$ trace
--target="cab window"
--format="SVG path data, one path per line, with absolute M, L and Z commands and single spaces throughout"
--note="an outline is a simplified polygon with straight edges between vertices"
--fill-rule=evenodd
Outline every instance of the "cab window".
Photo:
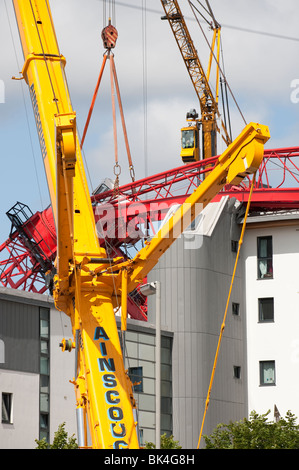
M 189 129 L 191 130 L 183 130 L 182 133 L 182 148 L 193 148 L 194 146 L 194 133 L 193 129 Z

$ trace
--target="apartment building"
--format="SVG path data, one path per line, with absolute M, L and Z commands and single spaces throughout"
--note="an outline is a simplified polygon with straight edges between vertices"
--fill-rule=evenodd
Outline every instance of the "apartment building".
M 246 321 L 248 388 L 248 412 L 254 410 L 261 414 L 270 409 L 272 419 L 279 414 L 283 417 L 288 410 L 299 417 L 299 310 L 299 212 L 283 212 L 252 215 L 248 222 L 243 252 L 245 267 L 246 307 Z
M 253 409 L 261 414 L 270 410 L 270 420 L 284 415 L 289 410 L 299 417 L 298 391 L 299 387 L 299 289 L 298 285 L 299 247 L 299 214 L 295 211 L 287 213 L 250 214 L 231 296 L 203 434 L 210 434 L 218 423 L 238 420 L 248 416 Z M 161 433 L 173 434 L 184 448 L 196 448 L 216 350 L 234 266 L 242 221 L 240 206 L 233 200 L 224 197 L 219 203 L 209 205 L 197 220 L 172 246 L 163 256 L 148 277 L 148 282 L 161 281 L 161 326 L 162 330 L 161 369 Z M 35 440 L 45 437 L 52 442 L 54 433 L 62 422 L 66 422 L 67 433 L 76 434 L 74 386 L 68 382 L 74 375 L 74 354 L 62 353 L 59 344 L 63 337 L 71 337 L 71 326 L 68 318 L 54 308 L 52 299 L 47 296 L 0 288 L 0 394 L 2 402 L 2 411 L 0 427 L 0 448 L 35 448 Z M 134 390 L 138 406 L 141 444 L 155 441 L 155 325 L 156 302 L 154 295 L 148 298 L 148 323 L 128 319 L 126 338 L 125 365 L 135 384 Z
M 45 438 L 48 442 L 52 442 L 59 425 L 66 422 L 65 429 L 69 435 L 77 434 L 75 393 L 73 384 L 69 382 L 75 377 L 75 352 L 62 352 L 59 346 L 63 337 L 67 339 L 72 337 L 70 320 L 65 314 L 56 310 L 51 297 L 0 287 L 0 394 L 1 400 L 0 449 L 31 449 L 36 447 L 35 440 Z M 125 366 L 134 384 L 135 399 L 138 405 L 138 417 L 141 444 L 155 441 L 155 327 L 149 323 L 129 320 L 126 335 Z M 161 433 L 172 434 L 172 333 L 166 329 L 161 334 Z

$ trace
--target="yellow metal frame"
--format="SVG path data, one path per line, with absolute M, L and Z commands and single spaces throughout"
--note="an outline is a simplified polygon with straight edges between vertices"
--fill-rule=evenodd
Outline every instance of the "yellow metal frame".
M 199 159 L 199 133 L 197 124 L 193 125 L 188 126 L 190 127 L 185 127 L 181 129 L 182 142 L 181 145 L 181 151 L 180 155 L 184 163 L 192 162 L 200 160 Z M 193 136 L 193 144 L 188 147 L 188 146 L 184 145 L 183 139 L 186 131 L 188 132 L 192 132 Z
M 137 423 L 133 414 L 134 402 L 131 383 L 124 368 L 123 358 L 114 314 L 113 297 L 113 274 L 97 279 L 93 273 L 107 266 L 107 254 L 99 245 L 86 177 L 76 129 L 76 117 L 71 105 L 64 69 L 65 60 L 59 51 L 48 1 L 14 0 L 14 6 L 25 59 L 23 70 L 23 76 L 29 86 L 49 188 L 57 234 L 57 274 L 54 279 L 54 300 L 57 307 L 71 317 L 74 338 L 77 338 L 77 374 L 73 381 L 75 386 L 78 410 L 83 409 L 87 416 L 83 421 L 89 423 L 92 447 L 109 449 L 126 447 L 138 448 Z
M 56 307 L 69 315 L 72 323 L 77 368 L 73 382 L 75 389 L 79 421 L 83 423 L 84 432 L 80 433 L 80 447 L 87 447 L 87 422 L 89 429 L 93 448 L 138 448 L 137 422 L 131 382 L 125 369 L 114 312 L 114 307 L 122 302 L 121 330 L 126 330 L 126 305 L 127 293 L 132 291 L 150 271 L 162 255 L 209 201 L 228 183 L 238 184 L 245 176 L 256 171 L 263 159 L 263 146 L 269 137 L 268 127 L 257 124 L 250 124 L 222 155 L 217 166 L 160 231 L 132 260 L 123 262 L 119 259 L 109 260 L 106 252 L 99 244 L 76 128 L 76 116 L 72 108 L 64 71 L 65 59 L 59 52 L 48 0 L 13 0 L 25 61 L 23 76 L 29 86 L 50 194 L 57 234 L 57 273 L 54 279 L 54 299 Z M 73 348 L 72 341 L 63 341 L 63 349 Z
M 203 142 L 203 158 L 208 158 L 217 155 L 216 133 L 221 132 L 215 119 L 219 119 L 223 133 L 222 138 L 228 146 L 231 142 L 228 132 L 220 116 L 218 108 L 219 86 L 219 80 L 220 72 L 219 67 L 220 45 L 220 40 L 221 30 L 220 25 L 214 28 L 212 42 L 210 48 L 210 52 L 208 66 L 206 74 L 200 60 L 185 20 L 181 9 L 177 0 L 160 0 L 166 15 L 165 17 L 168 21 L 186 67 L 200 104 L 201 112 L 201 117 L 200 121 L 202 126 Z M 215 45 L 217 45 L 216 59 L 216 96 L 213 95 L 210 84 L 210 77 L 213 59 L 215 56 Z

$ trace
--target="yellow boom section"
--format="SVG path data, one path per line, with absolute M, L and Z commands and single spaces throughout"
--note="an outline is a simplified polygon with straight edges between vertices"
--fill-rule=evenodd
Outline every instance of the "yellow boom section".
M 57 233 L 57 274 L 54 280 L 54 298 L 56 307 L 68 314 L 71 318 L 76 345 L 77 369 L 74 381 L 79 421 L 84 423 L 87 415 L 93 447 L 110 449 L 115 448 L 138 448 L 138 442 L 135 419 L 133 415 L 133 405 L 132 386 L 125 371 L 112 302 L 113 281 L 112 276 L 95 283 L 89 271 L 106 265 L 107 258 L 105 250 L 100 248 L 95 228 L 95 223 L 76 130 L 76 117 L 72 107 L 64 71 L 65 59 L 59 52 L 48 0 L 13 0 L 25 61 L 22 72 L 30 91 L 53 210 Z M 86 439 L 78 444 L 86 446 Z M 78 434 L 86 435 L 86 430 Z
M 248 175 L 255 173 L 259 167 L 262 161 L 264 153 L 264 145 L 270 137 L 269 128 L 266 126 L 255 123 L 250 123 L 244 129 L 239 136 L 235 139 L 218 159 L 218 163 L 196 190 L 186 200 L 146 246 L 140 251 L 130 263 L 128 267 L 128 287 L 129 291 L 133 289 L 135 284 L 141 281 L 156 264 L 161 256 L 191 223 L 202 210 L 221 190 L 227 184 L 233 184 L 237 185 Z
M 160 0 L 166 16 L 161 19 L 167 19 L 181 54 L 200 104 L 201 112 L 201 117 L 200 121 L 202 125 L 203 139 L 203 158 L 209 158 L 217 155 L 216 131 L 220 131 L 218 128 L 216 119 L 219 118 L 224 135 L 222 136 L 224 141 L 228 146 L 231 141 L 228 132 L 224 124 L 221 120 L 218 105 L 219 71 L 220 36 L 221 28 L 214 18 L 210 25 L 213 30 L 213 37 L 210 52 L 209 63 L 207 73 L 205 72 L 199 57 L 180 7 L 178 0 Z M 216 93 L 214 98 L 209 81 L 212 61 L 214 54 L 215 42 L 217 44 L 216 81 Z M 190 161 L 197 161 L 195 159 Z

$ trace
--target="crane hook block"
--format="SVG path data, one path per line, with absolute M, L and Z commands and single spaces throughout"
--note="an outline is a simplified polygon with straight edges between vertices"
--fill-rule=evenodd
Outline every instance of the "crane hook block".
M 103 41 L 104 47 L 105 48 L 109 50 L 115 47 L 118 36 L 118 34 L 117 30 L 113 25 L 109 24 L 109 25 L 105 27 L 102 31 L 101 36 Z

